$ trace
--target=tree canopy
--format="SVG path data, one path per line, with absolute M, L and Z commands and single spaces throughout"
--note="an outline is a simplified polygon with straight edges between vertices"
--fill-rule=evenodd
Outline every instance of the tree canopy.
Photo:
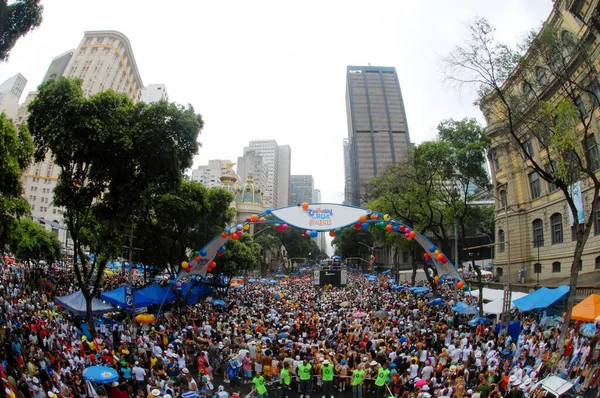
M 84 98 L 80 79 L 61 78 L 48 81 L 39 87 L 37 97 L 30 103 L 28 123 L 36 145 L 35 158 L 40 161 L 50 152 L 54 162 L 61 170 L 54 194 L 54 204 L 65 208 L 64 221 L 73 240 L 75 253 L 74 269 L 78 283 L 89 305 L 101 288 L 103 271 L 107 261 L 122 253 L 122 245 L 136 217 L 140 217 L 145 208 L 144 203 L 148 198 L 176 188 L 185 170 L 192 165 L 192 159 L 198 150 L 197 138 L 203 124 L 200 115 L 196 114 L 191 106 L 184 107 L 162 101 L 150 104 L 139 102 L 135 104 L 127 96 L 110 90 Z M 86 245 L 95 254 L 94 261 L 90 262 L 83 249 Z
M 12 232 L 18 227 L 18 218 L 29 213 L 29 205 L 23 194 L 23 188 L 21 180 L 22 172 L 30 163 L 33 153 L 33 142 L 26 126 L 22 125 L 18 130 L 5 113 L 0 113 L 0 247 L 4 246 L 8 241 Z
M 27 260 L 32 260 L 37 262 L 43 260 L 50 264 L 60 258 L 60 242 L 54 233 L 45 230 L 43 226 L 36 222 L 28 218 L 23 218 L 19 220 L 17 229 L 11 235 L 9 246 L 12 251 L 18 259 Z
M 40 0 L 17 0 L 12 2 L 12 4 L 7 4 L 9 0 L 0 0 L 0 62 L 8 59 L 10 51 L 15 45 L 18 39 L 33 30 L 41 24 L 43 7 L 40 3 Z
M 252 236 L 245 233 L 236 240 L 228 239 L 226 246 L 226 252 L 215 260 L 216 264 L 215 273 L 222 273 L 228 276 L 232 276 L 255 269 L 260 264 L 261 256 L 261 246 L 253 240 Z

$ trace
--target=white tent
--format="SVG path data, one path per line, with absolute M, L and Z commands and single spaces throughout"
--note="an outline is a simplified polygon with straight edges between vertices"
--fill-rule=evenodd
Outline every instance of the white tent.
M 488 314 L 498 315 L 502 313 L 504 304 L 504 291 L 499 289 L 483 288 L 483 300 L 484 298 L 483 313 Z M 514 301 L 527 295 L 527 293 L 517 292 L 512 292 L 512 300 L 511 309 L 515 309 Z M 475 297 L 479 297 L 479 289 L 471 290 L 472 295 Z

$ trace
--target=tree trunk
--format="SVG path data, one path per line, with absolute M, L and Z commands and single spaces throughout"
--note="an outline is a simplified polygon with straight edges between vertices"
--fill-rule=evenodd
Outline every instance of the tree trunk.
M 88 327 L 89 332 L 93 338 L 97 337 L 96 336 L 96 332 L 93 315 L 92 310 L 93 297 L 92 297 L 88 295 L 84 295 L 86 302 L 86 316 Z
M 411 286 L 415 286 L 416 282 L 416 276 L 418 268 L 418 265 L 416 261 L 415 262 L 415 257 L 413 254 L 412 250 L 409 250 L 409 261 L 411 262 L 412 266 L 411 285 Z
M 426 278 L 431 287 L 433 296 L 433 298 L 438 298 L 439 296 L 438 286 L 435 282 L 435 279 L 429 274 L 429 270 L 431 269 L 434 276 L 438 273 L 436 271 L 431 265 L 425 264 L 424 265 L 424 269 Z
M 564 343 L 571 320 L 571 315 L 574 304 L 576 293 L 577 282 L 579 270 L 582 263 L 581 257 L 584 248 L 584 244 L 578 241 L 576 244 L 574 260 L 571 267 L 570 280 L 570 290 L 567 296 L 566 312 L 558 343 L 559 352 L 562 357 L 565 347 Z

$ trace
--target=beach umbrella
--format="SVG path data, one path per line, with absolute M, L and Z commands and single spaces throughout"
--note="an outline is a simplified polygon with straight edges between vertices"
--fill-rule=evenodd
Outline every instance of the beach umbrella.
M 255 283 L 258 281 L 254 278 L 251 278 L 247 281 L 250 283 Z
M 212 304 L 219 306 L 226 306 L 226 303 L 222 300 L 218 299 L 214 299 L 210 302 L 212 302 Z
M 276 299 L 280 299 L 284 297 L 284 294 L 283 293 L 279 291 L 274 291 L 276 292 L 273 292 L 271 296 Z
M 476 312 L 478 312 L 476 308 L 468 305 L 467 303 L 463 302 L 459 302 L 452 308 L 452 312 L 456 312 L 460 314 L 467 315 L 473 315 L 478 313 Z
M 105 274 L 109 276 L 113 276 L 114 274 L 114 272 L 113 271 L 109 269 L 105 269 L 104 271 L 104 275 Z
M 587 337 L 592 337 L 596 334 L 597 330 L 596 326 L 592 323 L 584 323 L 579 329 L 579 333 L 584 336 Z
M 112 368 L 104 366 L 91 366 L 84 369 L 83 375 L 84 380 L 90 380 L 97 383 L 104 384 L 110 383 L 118 380 L 119 376 L 116 370 Z
M 382 311 L 377 311 L 374 313 L 376 318 L 387 318 L 389 317 L 389 313 L 387 311 L 381 310 Z
M 154 315 L 146 313 L 142 313 L 144 314 L 140 314 L 135 317 L 135 320 L 140 323 L 144 323 L 148 324 L 156 322 L 156 319 Z
M 433 297 L 433 293 L 429 292 L 431 293 L 424 294 L 426 295 L 424 297 L 429 299 Z
M 350 301 L 345 301 L 339 304 L 341 305 L 339 306 L 344 307 L 350 307 L 351 305 Z
M 490 324 L 493 322 L 489 319 L 484 317 L 480 317 L 478 316 L 473 319 L 469 321 L 468 320 L 468 325 L 471 326 L 475 326 L 479 324 Z
M 392 285 L 392 289 L 398 291 L 406 289 L 406 286 L 402 285 Z
M 440 306 L 444 304 L 444 300 L 441 298 L 437 298 L 432 300 L 428 303 L 428 305 L 433 306 Z

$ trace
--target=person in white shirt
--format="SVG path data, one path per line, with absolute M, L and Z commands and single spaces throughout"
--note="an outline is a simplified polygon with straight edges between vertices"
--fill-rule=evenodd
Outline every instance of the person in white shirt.
M 146 373 L 145 369 L 141 368 L 138 361 L 136 361 L 134 366 L 131 371 L 137 386 L 137 389 L 143 390 L 145 377 L 146 377 Z
M 421 378 L 425 380 L 429 381 L 432 375 L 434 370 L 430 363 L 429 359 L 426 363 L 426 366 L 424 366 L 421 372 Z

